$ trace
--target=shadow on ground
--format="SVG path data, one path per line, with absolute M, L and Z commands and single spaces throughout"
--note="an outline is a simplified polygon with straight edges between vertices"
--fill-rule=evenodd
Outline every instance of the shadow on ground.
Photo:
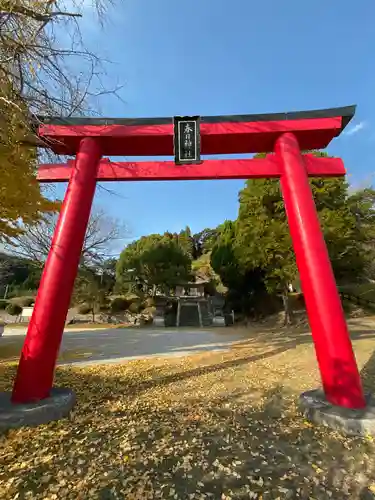
M 369 393 L 375 394 L 375 351 L 374 351 L 363 367 L 361 371 L 361 377 L 363 385 L 364 390 Z
M 247 348 L 251 346 L 255 343 L 261 343 L 271 347 L 285 347 L 286 349 L 293 348 L 299 345 L 308 344 L 312 344 L 313 341 L 310 329 L 306 326 L 296 327 L 265 327 L 248 328 L 248 338 L 239 341 L 234 344 L 236 348 Z M 360 320 L 350 325 L 350 336 L 352 341 L 356 340 L 375 339 L 375 323 L 371 326 L 365 321 L 361 322 Z M 231 330 L 236 331 L 236 327 Z
M 137 328 L 115 329 L 99 331 L 69 332 L 64 333 L 59 363 L 66 364 L 76 361 L 85 362 L 91 362 L 111 360 L 117 361 L 123 358 L 141 358 L 149 356 L 179 356 L 208 351 L 224 351 L 233 348 L 238 350 L 252 348 L 257 344 L 271 348 L 288 350 L 303 345 L 312 345 L 311 333 L 307 327 L 282 328 L 275 326 L 258 324 L 247 328 L 188 329 L 145 329 Z M 8 354 L 12 351 L 17 358 L 24 339 L 18 336 L 9 335 L 0 340 L 0 360 L 14 358 Z M 374 330 L 371 326 L 371 320 L 365 318 L 361 320 L 357 319 L 352 327 L 351 336 L 353 340 L 375 339 Z M 373 327 L 375 323 L 372 319 Z

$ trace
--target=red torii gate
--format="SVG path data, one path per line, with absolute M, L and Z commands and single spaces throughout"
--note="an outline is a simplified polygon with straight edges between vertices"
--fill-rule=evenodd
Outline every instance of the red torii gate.
M 44 119 L 37 133 L 56 154 L 76 155 L 76 160 L 63 164 L 40 165 L 37 178 L 41 182 L 69 182 L 50 250 L 43 273 L 34 309 L 22 351 L 12 395 L 13 403 L 32 403 L 48 397 L 52 388 L 55 367 L 97 181 L 115 181 L 274 178 L 280 178 L 283 196 L 323 386 L 327 400 L 332 404 L 349 408 L 363 408 L 366 403 L 341 303 L 321 229 L 308 178 L 310 176 L 345 176 L 345 171 L 342 160 L 335 158 L 317 158 L 308 154 L 302 155 L 301 150 L 326 148 L 333 138 L 338 136 L 355 114 L 355 106 L 342 108 L 281 114 L 202 117 L 200 126 L 202 155 L 219 154 L 274 152 L 264 159 L 206 160 L 196 165 L 177 165 L 173 162 L 111 162 L 102 155 L 149 156 L 173 155 L 174 128 L 171 118 L 139 119 L 78 118 L 70 119 Z

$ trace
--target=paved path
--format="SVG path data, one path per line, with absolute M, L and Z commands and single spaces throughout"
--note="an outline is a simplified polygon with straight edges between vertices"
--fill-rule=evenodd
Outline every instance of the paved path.
M 151 329 L 126 328 L 117 329 L 86 331 L 65 331 L 62 346 L 62 351 L 79 351 L 80 355 L 84 354 L 84 361 L 76 361 L 75 364 L 87 364 L 115 362 L 132 359 L 138 359 L 159 356 L 182 356 L 203 351 L 210 351 L 227 350 L 232 343 L 246 338 L 246 334 L 242 332 L 235 332 L 222 328 L 206 330 L 200 329 Z M 14 333 L 8 329 L 0 342 L 5 343 L 10 343 L 20 336 L 20 332 Z
M 27 332 L 27 326 L 17 327 L 7 326 L 3 335 L 7 338 L 11 336 L 13 337 L 16 336 L 25 336 Z M 84 329 L 77 327 L 70 327 L 69 329 L 65 329 L 64 332 L 64 336 L 66 332 L 67 333 L 81 333 L 98 331 L 109 330 L 109 329 L 100 326 L 96 326 L 91 329 L 85 328 Z

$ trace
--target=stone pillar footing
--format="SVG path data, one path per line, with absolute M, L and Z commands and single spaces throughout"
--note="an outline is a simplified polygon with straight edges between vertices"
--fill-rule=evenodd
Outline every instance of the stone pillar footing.
M 320 424 L 348 435 L 371 435 L 375 436 L 375 399 L 370 395 L 366 395 L 366 407 L 362 409 L 352 409 L 336 406 L 327 401 L 322 390 L 317 389 L 302 393 L 299 399 L 299 403 L 300 409 L 307 419 L 317 424 Z
M 48 423 L 51 421 L 58 420 L 68 416 L 75 403 L 75 394 L 72 390 L 64 388 L 58 388 L 56 387 L 51 389 L 50 397 L 33 403 L 23 404 L 15 404 L 11 402 L 11 392 L 0 392 L 0 431 L 5 431 L 9 429 L 23 427 L 23 426 L 34 427 L 39 425 Z

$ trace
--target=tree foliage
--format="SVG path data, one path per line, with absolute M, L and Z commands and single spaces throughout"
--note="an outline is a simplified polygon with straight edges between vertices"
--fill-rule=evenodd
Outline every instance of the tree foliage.
M 219 277 L 211 267 L 210 258 L 210 243 L 216 233 L 216 229 L 206 229 L 199 233 L 193 235 L 189 226 L 177 233 L 166 232 L 162 235 L 155 234 L 144 237 L 126 247 L 120 257 L 117 267 L 117 281 L 123 284 L 123 287 L 130 283 L 137 283 L 142 289 L 155 291 L 157 289 L 166 291 L 177 284 L 189 281 L 194 277 L 210 282 L 214 288 L 223 288 Z
M 297 279 L 298 274 L 282 196 L 278 180 L 248 180 L 239 197 L 240 206 L 237 220 L 233 222 L 228 221 L 220 227 L 211 256 L 211 264 L 229 290 L 229 295 L 239 291 L 245 306 L 249 305 L 247 298 L 254 296 L 254 289 L 259 296 L 263 286 L 270 295 L 281 294 L 286 300 L 288 295 L 288 285 Z M 310 182 L 322 228 L 337 282 L 352 282 L 369 274 L 369 270 L 373 269 L 375 217 L 374 205 L 375 193 L 372 188 L 350 193 L 347 182 L 342 178 L 313 178 Z M 245 284 L 250 279 L 254 286 Z M 316 153 L 324 157 L 326 153 Z M 288 305 L 286 301 L 285 306 L 287 312 Z
M 201 231 L 197 233 L 193 236 L 194 246 L 194 258 L 197 259 L 203 255 L 209 253 L 215 243 L 215 239 L 217 235 L 217 229 L 206 228 Z
M 266 285 L 270 292 L 281 291 L 296 275 L 296 269 L 286 217 L 278 182 L 273 180 L 248 180 L 239 197 L 240 205 L 238 218 L 236 222 L 234 251 L 243 269 L 251 269 L 260 268 L 264 270 Z
M 1 88 L 7 85 L 3 82 L 0 86 L 0 211 L 1 215 L 0 222 L 0 241 L 6 241 L 11 237 L 18 235 L 21 231 L 20 221 L 27 225 L 40 220 L 45 212 L 52 212 L 58 208 L 58 204 L 46 198 L 37 183 L 35 174 L 37 165 L 36 149 L 24 143 L 28 132 L 25 123 L 25 112 L 24 105 L 16 96 L 12 96 L 13 102 L 19 101 L 18 106 L 13 106 L 1 98 Z
M 191 264 L 191 259 L 188 248 L 185 245 L 183 240 L 174 237 L 167 233 L 164 235 L 153 234 L 139 239 L 126 247 L 121 254 L 117 264 L 117 277 L 118 281 L 124 284 L 138 280 L 148 290 L 156 287 L 163 288 L 169 288 L 182 281 L 190 280 Z
M 87 305 L 87 312 L 92 313 L 92 321 L 95 322 L 95 318 L 102 308 L 106 308 L 109 304 L 108 299 L 109 289 L 105 287 L 101 280 L 101 277 L 96 274 L 92 269 L 82 269 L 76 278 L 72 302 Z
M 214 271 L 219 275 L 222 282 L 227 289 L 226 301 L 228 308 L 243 312 L 249 314 L 257 309 L 258 303 L 262 301 L 266 292 L 264 281 L 264 274 L 262 269 L 257 267 L 252 267 L 246 268 L 238 258 L 236 248 L 236 221 L 225 221 L 222 225 L 217 228 L 217 237 L 211 253 L 211 265 Z
M 8 295 L 16 295 L 19 290 L 27 291 L 26 290 L 34 291 L 38 288 L 41 276 L 41 268 L 32 260 L 9 255 L 2 253 L 0 255 L 0 294 L 4 294 L 7 286 L 9 287 Z
M 288 283 L 294 281 L 297 275 L 297 270 L 283 202 L 278 181 L 270 180 L 250 180 L 240 194 L 240 203 L 239 214 L 236 224 L 235 248 L 237 257 L 245 268 L 260 267 L 265 270 L 266 284 L 271 291 L 282 291 Z M 373 220 L 373 208 L 361 202 L 360 195 L 351 196 L 348 191 L 348 186 L 344 179 L 311 179 L 311 185 L 323 232 L 337 281 L 352 280 L 363 275 L 366 265 L 366 256 L 363 245 L 368 238 L 367 227 L 364 222 L 358 223 L 358 210 L 362 211 L 359 219 Z
M 211 262 L 211 252 L 203 254 L 198 258 L 192 262 L 192 270 L 196 279 L 204 281 L 212 282 L 216 287 L 220 287 L 221 281 L 219 276 L 212 267 Z
M 163 235 L 173 240 L 186 252 L 189 257 L 193 259 L 197 259 L 204 254 L 209 252 L 214 244 L 216 233 L 216 229 L 205 228 L 205 229 L 193 235 L 189 226 L 184 227 L 186 228 L 177 233 L 173 233 L 167 232 Z

